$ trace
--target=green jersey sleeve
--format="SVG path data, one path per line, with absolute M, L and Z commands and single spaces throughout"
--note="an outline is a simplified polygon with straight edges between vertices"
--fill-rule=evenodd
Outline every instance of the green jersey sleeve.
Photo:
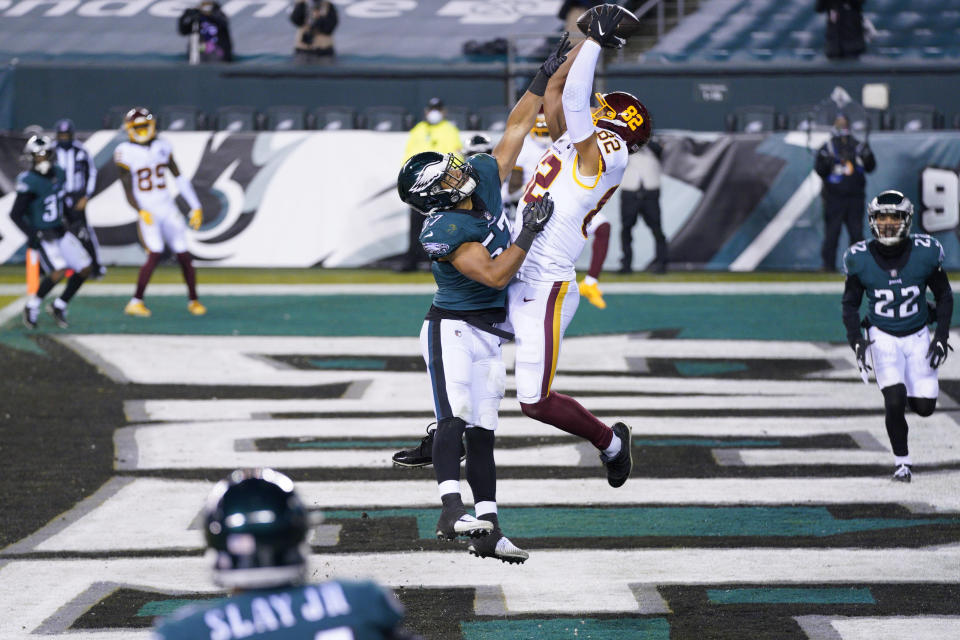
M 844 254 L 842 262 L 843 266 L 844 274 L 848 276 L 858 276 L 863 267 L 865 260 L 871 259 L 867 247 L 866 241 L 860 241 L 850 246 Z
M 433 260 L 445 257 L 451 254 L 463 243 L 476 241 L 481 242 L 484 238 L 484 228 L 473 220 L 470 216 L 455 212 L 445 212 L 428 217 L 420 234 L 420 241 L 424 249 Z

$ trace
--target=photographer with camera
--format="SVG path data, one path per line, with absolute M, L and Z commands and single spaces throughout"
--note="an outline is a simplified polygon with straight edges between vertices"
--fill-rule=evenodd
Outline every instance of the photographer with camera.
M 815 171 L 823 181 L 822 193 L 824 216 L 824 235 L 821 254 L 823 271 L 836 272 L 837 246 L 842 224 L 846 226 L 852 244 L 863 240 L 866 174 L 876 169 L 876 159 L 867 142 L 861 143 L 851 133 L 848 118 L 842 113 L 836 116 L 832 137 L 819 150 L 815 160 Z
M 181 15 L 178 21 L 178 30 L 181 35 L 190 36 L 188 43 L 188 58 L 191 65 L 203 62 L 232 62 L 232 44 L 229 26 L 229 19 L 215 0 L 201 0 L 198 6 L 186 9 Z
M 290 16 L 291 22 L 298 27 L 295 40 L 294 51 L 294 61 L 300 63 L 312 63 L 331 60 L 335 54 L 332 35 L 338 24 L 338 14 L 333 4 L 327 0 L 297 0 Z

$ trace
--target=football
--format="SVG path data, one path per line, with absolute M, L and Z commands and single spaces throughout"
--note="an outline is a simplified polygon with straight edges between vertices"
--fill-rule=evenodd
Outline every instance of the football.
M 595 7 L 585 12 L 578 18 L 577 23 L 578 28 L 584 35 L 589 35 L 589 28 L 591 23 L 598 15 L 598 11 L 611 8 L 616 10 L 624 15 L 615 29 L 615 35 L 620 37 L 626 39 L 638 31 L 640 27 L 640 20 L 630 11 L 617 5 L 607 4 Z

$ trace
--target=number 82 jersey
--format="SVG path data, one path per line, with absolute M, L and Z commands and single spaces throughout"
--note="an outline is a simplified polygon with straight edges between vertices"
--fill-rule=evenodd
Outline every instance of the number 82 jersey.
M 568 134 L 564 133 L 544 152 L 517 209 L 513 233 L 515 241 L 522 225 L 522 212 L 525 205 L 549 192 L 555 204 L 552 218 L 535 239 L 518 273 L 521 280 L 552 282 L 575 279 L 575 265 L 587 241 L 587 226 L 615 192 L 621 181 L 628 159 L 627 145 L 618 137 L 606 130 L 597 130 L 597 140 L 601 157 L 601 165 L 597 176 L 584 177 L 579 172 L 577 151 Z
M 848 277 L 856 277 L 864 288 L 867 298 L 867 317 L 872 325 L 891 335 L 900 336 L 909 335 L 921 329 L 928 321 L 928 311 L 926 301 L 927 282 L 931 275 L 941 267 L 944 257 L 943 247 L 935 238 L 924 234 L 911 234 L 906 240 L 908 244 L 905 255 L 896 260 L 898 268 L 885 269 L 879 263 L 876 256 L 876 240 L 858 242 L 850 246 L 843 258 L 844 271 Z

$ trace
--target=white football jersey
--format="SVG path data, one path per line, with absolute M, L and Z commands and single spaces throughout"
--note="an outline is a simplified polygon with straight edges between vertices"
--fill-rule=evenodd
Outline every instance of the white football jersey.
M 165 140 L 156 138 L 147 145 L 130 142 L 121 142 L 114 151 L 114 160 L 116 164 L 130 170 L 134 195 L 141 209 L 157 214 L 166 213 L 171 207 L 176 210 L 173 193 L 172 195 L 169 184 L 175 181 L 175 177 L 169 172 L 168 165 L 172 150 L 171 144 Z
M 514 240 L 522 227 L 522 210 L 525 204 L 549 192 L 555 204 L 554 213 L 544 229 L 536 237 L 517 276 L 523 280 L 552 282 L 570 280 L 576 278 L 575 265 L 587 241 L 587 227 L 603 206 L 615 192 L 620 183 L 628 161 L 628 150 L 623 141 L 609 131 L 597 129 L 597 141 L 601 154 L 601 166 L 598 176 L 583 177 L 579 172 L 576 149 L 566 132 L 544 153 L 518 207 L 513 232 Z
M 539 163 L 541 158 L 545 152 L 551 145 L 551 141 L 549 137 L 539 137 L 529 133 L 525 138 L 521 149 L 515 163 L 515 168 L 521 169 L 522 173 L 522 182 L 525 187 L 528 184 Z M 509 179 L 504 182 L 502 195 L 505 203 L 509 198 Z

